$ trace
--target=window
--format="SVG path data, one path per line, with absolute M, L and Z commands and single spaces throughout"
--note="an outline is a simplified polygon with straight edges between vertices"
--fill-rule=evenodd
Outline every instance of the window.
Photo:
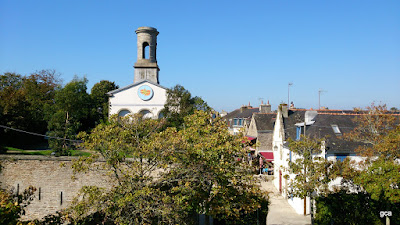
M 300 140 L 301 130 L 301 126 L 297 126 L 296 129 L 296 140 Z
M 242 126 L 243 124 L 243 119 L 239 119 L 239 124 L 237 125 Z
M 131 113 L 129 110 L 123 109 L 125 110 L 121 110 L 118 114 L 119 117 L 123 117 Z
M 289 161 L 292 162 L 292 151 L 290 149 L 289 154 Z
M 139 113 L 143 115 L 142 119 L 143 118 L 144 119 L 153 118 L 153 114 L 148 110 L 141 110 Z
M 238 119 L 236 117 L 234 120 L 234 125 L 237 126 L 238 124 Z
M 339 134 L 341 134 L 341 132 L 338 126 L 339 125 L 331 125 L 332 129 L 333 129 L 334 133 L 338 135 Z
M 336 155 L 336 160 L 339 161 L 343 162 L 347 156 L 348 155 L 342 154 L 338 154 L 340 155 Z

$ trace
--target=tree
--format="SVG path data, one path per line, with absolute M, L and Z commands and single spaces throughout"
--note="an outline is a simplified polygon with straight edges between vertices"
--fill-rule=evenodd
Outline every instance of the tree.
M 211 109 L 206 102 L 199 97 L 192 97 L 190 92 L 180 85 L 177 85 L 171 89 L 167 89 L 167 101 L 164 106 L 162 113 L 167 119 L 167 124 L 175 127 L 180 128 L 184 121 L 185 116 L 193 114 L 195 110 L 211 111 Z
M 58 74 L 53 70 L 43 70 L 34 73 L 28 76 L 23 76 L 13 73 L 6 73 L 0 76 L 0 117 L 2 122 L 1 124 L 6 126 L 38 133 L 45 133 L 47 129 L 44 108 L 48 105 L 50 108 L 53 103 L 55 91 L 59 88 Z M 39 139 L 32 136 L 27 136 L 21 133 L 17 133 L 13 131 L 6 130 L 4 134 L 0 135 L 4 138 L 3 142 L 20 147 L 21 145 L 20 139 L 25 139 L 24 143 L 42 142 L 42 138 Z
M 74 146 L 72 142 L 66 139 L 74 139 L 76 134 L 80 131 L 86 130 L 90 128 L 90 120 L 89 115 L 90 101 L 89 94 L 86 92 L 87 88 L 87 79 L 85 78 L 80 79 L 76 77 L 61 89 L 56 92 L 54 99 L 55 103 L 54 106 L 47 108 L 49 136 L 58 137 L 57 139 L 49 139 L 49 146 L 59 154 L 63 155 L 68 154 L 69 150 Z
M 0 224 L 9 225 L 17 224 L 18 220 L 19 220 L 20 216 L 24 214 L 26 208 L 34 198 L 34 192 L 37 190 L 31 186 L 24 190 L 23 194 L 15 193 L 0 188 Z
M 361 156 L 365 157 L 365 160 L 360 163 L 350 162 L 346 165 L 347 171 L 347 178 L 352 182 L 363 190 L 370 194 L 372 199 L 388 201 L 394 204 L 400 203 L 400 191 L 399 187 L 400 179 L 400 125 L 398 125 L 398 118 L 387 110 L 385 105 L 381 105 L 375 106 L 373 103 L 368 109 L 355 119 L 357 126 L 352 132 L 345 136 L 346 140 L 357 141 L 368 144 L 358 149 Z
M 323 142 L 322 140 L 315 140 L 306 136 L 301 136 L 301 139 L 297 141 L 289 140 L 289 148 L 292 153 L 292 159 L 289 163 L 289 171 L 294 174 L 294 178 L 290 179 L 290 184 L 291 189 L 289 194 L 303 199 L 310 198 L 311 212 L 311 221 L 313 224 L 313 205 L 312 201 L 315 194 L 328 192 L 328 186 L 330 179 L 328 168 L 330 167 L 330 162 L 324 159 L 324 157 L 319 156 Z
M 105 80 L 103 80 L 97 83 L 92 87 L 90 97 L 93 105 L 92 106 L 92 112 L 91 112 L 94 120 L 94 124 L 98 125 L 97 124 L 102 121 L 107 121 L 108 117 L 108 112 L 109 108 L 108 101 L 108 97 L 106 93 L 108 93 L 108 92 L 119 88 L 120 87 L 113 82 Z
M 191 214 L 202 213 L 237 224 L 253 223 L 249 221 L 241 221 L 241 217 L 255 212 L 266 199 L 260 191 L 249 165 L 236 159 L 244 157 L 246 153 L 242 145 L 241 138 L 228 134 L 225 123 L 220 118 L 212 119 L 209 113 L 202 111 L 196 111 L 191 115 L 184 117 L 183 129 L 179 130 L 175 127 L 163 128 L 165 121 L 143 119 L 138 115 L 112 119 L 109 124 L 99 124 L 90 135 L 83 134 L 85 147 L 96 151 L 106 160 L 106 164 L 117 184 L 110 191 L 95 187 L 86 187 L 82 190 L 81 201 L 76 201 L 74 205 L 69 212 L 69 217 L 77 219 L 89 216 L 94 212 L 103 215 L 104 220 L 111 220 L 117 223 L 130 224 L 192 224 Z M 75 163 L 74 167 L 77 173 L 94 167 L 93 158 L 85 158 Z

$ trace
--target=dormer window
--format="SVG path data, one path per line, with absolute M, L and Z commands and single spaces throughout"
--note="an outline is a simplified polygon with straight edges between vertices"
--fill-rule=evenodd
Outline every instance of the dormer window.
M 331 124 L 331 126 L 333 130 L 336 135 L 341 135 L 341 132 L 338 126 L 338 125 Z
M 245 119 L 241 118 L 234 118 L 234 126 L 243 126 L 243 120 Z

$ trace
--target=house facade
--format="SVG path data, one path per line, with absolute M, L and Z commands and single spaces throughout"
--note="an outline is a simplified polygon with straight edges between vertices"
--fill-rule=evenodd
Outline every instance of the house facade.
M 261 155 L 265 160 L 270 162 L 274 161 L 273 150 L 272 139 L 273 141 L 273 133 L 276 116 L 277 114 L 269 110 L 269 111 L 262 113 L 254 113 L 250 121 L 250 123 L 246 133 L 247 138 L 255 138 L 255 144 L 253 148 L 255 149 L 255 155 Z

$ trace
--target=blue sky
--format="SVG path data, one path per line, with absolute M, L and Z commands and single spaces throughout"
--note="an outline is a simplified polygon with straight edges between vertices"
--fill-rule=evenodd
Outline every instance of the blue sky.
M 373 101 L 400 108 L 400 1 L 274 1 L 270 0 L 254 1 L 156 1 L 17 1 L 0 1 L 0 73 L 15 72 L 26 75 L 40 69 L 54 69 L 61 74 L 64 84 L 70 81 L 75 75 L 88 77 L 90 87 L 101 80 L 115 81 L 120 87 L 133 83 L 133 65 L 136 60 L 136 29 L 141 26 L 151 26 L 159 29 L 157 56 L 160 73 L 160 84 L 169 88 L 180 83 L 194 95 L 200 96 L 216 109 L 230 111 L 250 102 L 254 106 L 258 106 L 261 98 L 269 100 L 274 110 L 280 102 L 287 102 L 288 83 L 292 82 L 290 97 L 298 108 L 318 108 L 318 90 L 322 88 L 321 105 L 334 109 L 348 109 L 368 106 Z

